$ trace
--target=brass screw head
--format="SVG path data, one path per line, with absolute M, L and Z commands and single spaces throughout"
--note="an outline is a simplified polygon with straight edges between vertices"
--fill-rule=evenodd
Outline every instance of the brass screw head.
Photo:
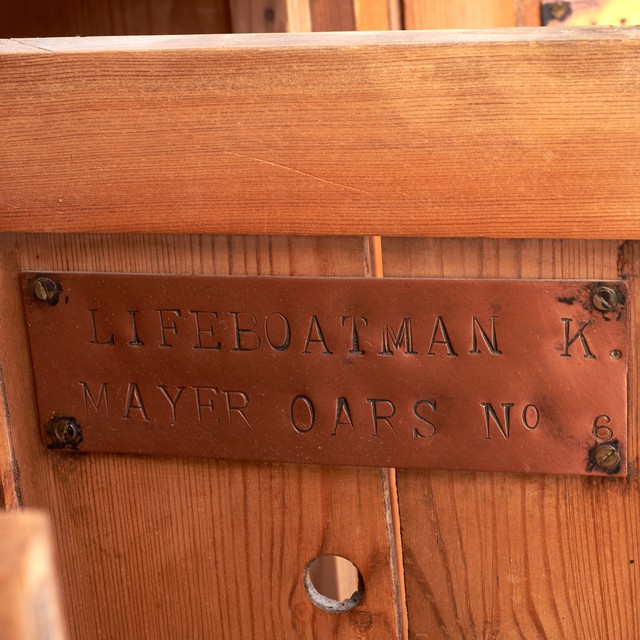
M 33 295 L 39 300 L 50 303 L 57 299 L 58 295 L 58 290 L 57 283 L 49 277 L 37 277 L 33 284 Z
M 54 432 L 57 439 L 61 442 L 69 443 L 75 439 L 78 433 L 76 424 L 70 420 L 65 419 L 58 421 L 55 425 Z
M 595 450 L 594 455 L 595 462 L 603 469 L 609 472 L 619 466 L 620 462 L 620 455 L 616 448 L 611 445 L 601 445 Z
M 599 310 L 605 312 L 612 311 L 617 306 L 618 300 L 617 292 L 613 289 L 605 286 L 601 286 L 594 291 L 591 299 L 594 306 Z
M 622 352 L 619 350 L 612 350 L 610 353 L 611 358 L 615 360 L 617 360 L 621 358 L 622 356 Z
M 356 611 L 353 615 L 353 622 L 358 628 L 362 629 L 366 629 L 371 625 L 372 621 L 371 617 L 365 610 Z
M 549 5 L 550 12 L 554 19 L 561 20 L 566 17 L 566 15 L 568 12 L 568 7 L 566 3 L 561 1 L 553 3 Z

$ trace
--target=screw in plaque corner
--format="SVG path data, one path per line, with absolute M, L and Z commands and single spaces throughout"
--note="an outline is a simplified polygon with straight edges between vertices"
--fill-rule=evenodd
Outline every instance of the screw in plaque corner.
M 54 417 L 47 425 L 46 433 L 49 435 L 50 441 L 48 445 L 48 449 L 63 449 L 68 447 L 76 451 L 83 440 L 82 430 L 80 426 L 73 417 Z
M 599 310 L 606 313 L 614 310 L 618 303 L 618 294 L 616 290 L 610 287 L 604 286 L 599 286 L 592 292 L 591 300 L 594 307 Z
M 602 469 L 608 472 L 611 472 L 617 469 L 620 465 L 620 456 L 618 450 L 613 445 L 601 445 L 594 451 L 594 459 L 597 465 Z
M 43 276 L 39 276 L 30 282 L 30 292 L 33 297 L 52 306 L 56 305 L 59 301 L 59 297 L 62 287 L 56 281 L 49 277 Z

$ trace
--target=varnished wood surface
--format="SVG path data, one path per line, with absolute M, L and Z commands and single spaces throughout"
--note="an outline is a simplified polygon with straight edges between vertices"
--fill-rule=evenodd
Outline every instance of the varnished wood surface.
M 637 238 L 640 234 L 640 110 L 634 70 L 640 48 L 639 29 L 473 31 L 469 32 L 241 35 L 151 39 L 23 41 L 34 53 L 13 53 L 11 44 L 0 51 L 2 104 L 0 131 L 0 231 L 208 232 L 420 236 Z
M 57 574 L 54 564 L 49 519 L 43 512 L 25 512 L 19 513 L 0 513 L 0 637 L 4 640 L 65 640 L 67 636 L 61 612 Z
M 366 638 L 396 638 L 397 617 L 380 470 L 267 464 L 248 464 L 187 459 L 97 455 L 70 456 L 53 454 L 41 446 L 16 269 L 102 270 L 120 272 L 310 275 L 363 275 L 362 239 L 178 236 L 3 235 L 2 242 L 0 325 L 2 332 L 1 360 L 24 505 L 48 509 L 52 518 L 72 638 L 165 639 L 203 638 L 230 639 L 364 638 L 351 613 L 333 614 L 315 608 L 305 595 L 302 579 L 305 563 L 322 554 L 342 555 L 357 565 L 365 582 L 365 596 L 360 608 L 372 618 Z
M 631 352 L 629 434 L 630 476 L 621 479 L 507 474 L 429 472 L 398 470 L 397 477 L 409 621 L 409 638 L 430 640 L 471 638 L 498 639 L 634 640 L 640 636 L 640 487 L 638 481 L 638 328 L 632 331 Z M 631 284 L 635 292 L 640 256 L 637 243 L 588 241 L 387 239 L 382 242 L 385 276 L 452 278 L 561 278 L 618 279 L 622 274 L 631 275 Z M 637 327 L 638 301 L 634 293 L 631 325 Z

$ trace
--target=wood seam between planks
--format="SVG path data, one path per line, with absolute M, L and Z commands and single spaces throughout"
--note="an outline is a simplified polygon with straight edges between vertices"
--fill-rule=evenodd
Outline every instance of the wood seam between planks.
M 11 366 L 6 359 L 7 346 L 6 341 L 6 326 L 12 323 L 12 318 L 5 315 L 9 306 L 6 300 L 6 295 L 16 284 L 9 279 L 2 277 L 0 281 L 0 291 L 3 295 L 0 299 L 0 325 L 5 327 L 0 336 L 0 413 L 0 458 L 0 485 L 2 492 L 0 508 L 9 511 L 22 509 L 22 496 L 20 486 L 19 470 L 14 449 L 12 428 L 13 424 L 6 384 L 7 366 Z M 12 253 L 7 251 L 1 254 L 3 259 L 0 265 L 0 277 L 6 272 L 10 273 L 15 272 L 17 267 Z
M 396 611 L 397 637 L 403 640 L 408 640 L 408 615 L 404 575 L 404 562 L 403 557 L 396 472 L 395 468 L 382 468 L 381 473 L 384 501 L 385 518 L 389 541 L 390 561 L 394 591 L 394 603 Z M 364 241 L 365 277 L 383 278 L 383 274 L 381 236 L 367 236 Z
M 7 442 L 6 465 L 2 470 L 2 478 L 0 478 L 0 483 L 2 490 L 2 496 L 3 506 L 5 510 L 10 511 L 22 508 L 22 500 L 19 487 L 19 474 L 14 452 L 11 427 L 11 419 L 7 399 L 3 365 L 0 361 L 0 392 L 2 404 L 2 411 Z

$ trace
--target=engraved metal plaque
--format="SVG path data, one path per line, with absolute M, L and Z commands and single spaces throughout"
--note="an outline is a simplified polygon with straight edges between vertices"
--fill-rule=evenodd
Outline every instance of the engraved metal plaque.
M 627 468 L 627 405 L 628 287 L 626 282 L 523 281 L 171 276 L 76 273 L 23 274 L 22 282 L 41 427 L 46 447 L 71 451 L 111 452 L 309 463 L 624 476 Z

